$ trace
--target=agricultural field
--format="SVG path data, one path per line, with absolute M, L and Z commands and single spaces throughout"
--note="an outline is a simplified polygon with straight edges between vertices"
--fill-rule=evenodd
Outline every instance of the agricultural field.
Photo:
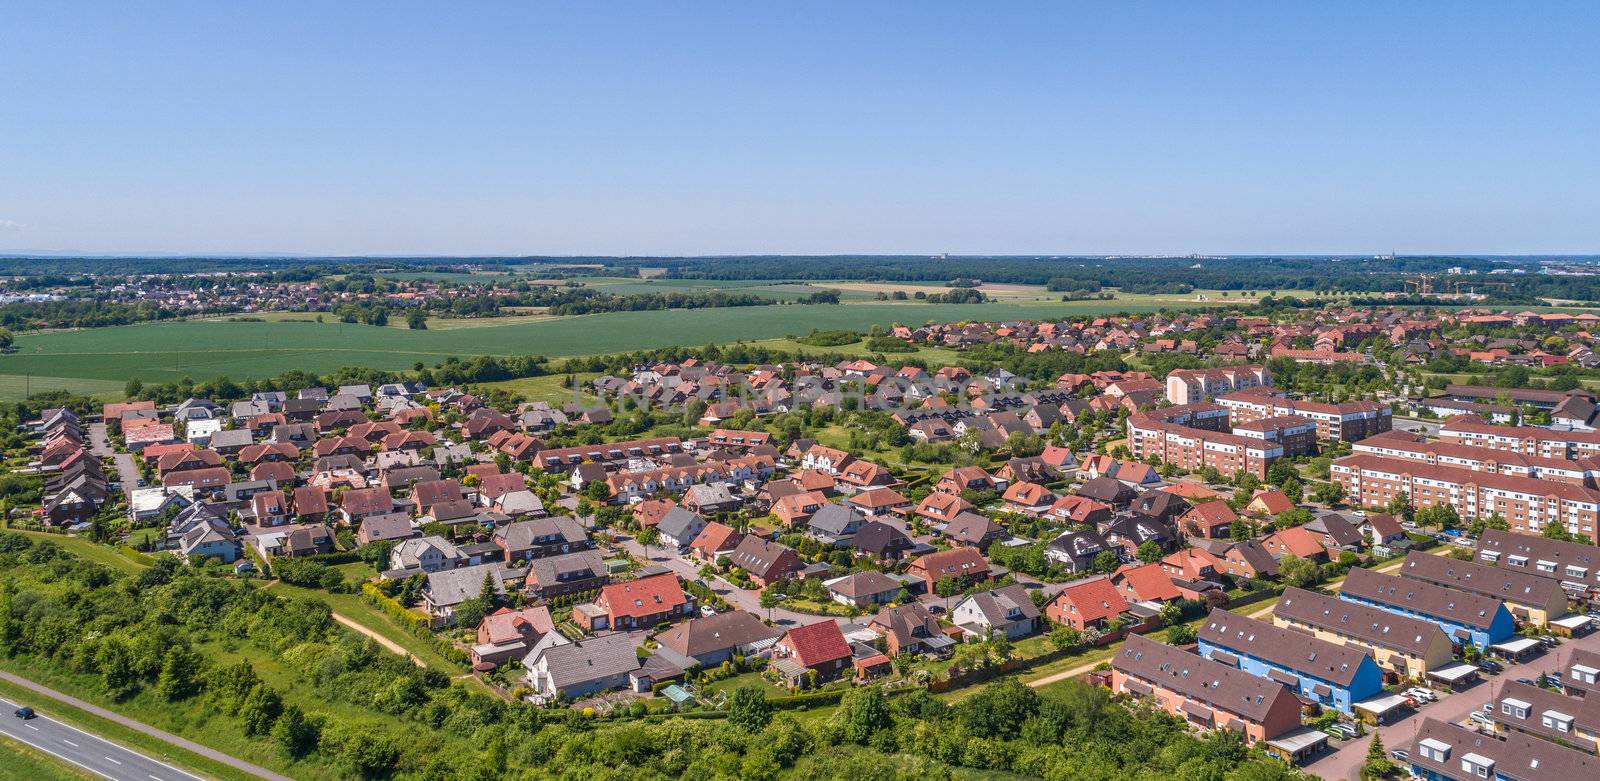
M 160 383 L 187 376 L 199 380 L 225 375 L 236 378 L 273 376 L 294 368 L 323 374 L 348 365 L 402 371 L 418 363 L 435 364 L 450 356 L 529 354 L 556 357 L 611 353 L 670 346 L 759 341 L 805 334 L 814 329 L 866 330 L 873 325 L 1075 317 L 1122 311 L 1153 311 L 1164 307 L 1204 305 L 1191 296 L 1130 295 L 1109 301 L 1000 301 L 977 304 L 851 302 L 835 306 L 786 305 L 608 313 L 554 318 L 542 315 L 463 321 L 463 327 L 422 330 L 314 321 L 314 315 L 286 313 L 259 321 L 195 320 L 21 334 L 13 353 L 0 356 L 0 398 L 20 399 L 26 390 L 62 389 L 113 397 L 130 377 Z

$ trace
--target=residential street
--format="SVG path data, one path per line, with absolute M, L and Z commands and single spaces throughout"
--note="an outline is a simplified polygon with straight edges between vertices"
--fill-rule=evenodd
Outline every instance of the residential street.
M 1575 648 L 1600 650 L 1600 631 L 1580 639 L 1570 640 L 1524 664 L 1509 664 L 1504 672 L 1496 676 L 1489 676 L 1466 691 L 1441 696 L 1440 701 L 1420 708 L 1410 717 L 1382 728 L 1380 733 L 1386 750 L 1407 747 L 1414 738 L 1423 718 L 1433 718 L 1443 721 L 1459 722 L 1493 698 L 1503 682 L 1526 678 L 1536 680 L 1544 673 L 1554 672 Z M 1326 753 L 1302 768 L 1328 781 L 1349 781 L 1355 779 L 1364 760 L 1371 733 L 1344 744 L 1336 751 Z
M 699 564 L 672 553 L 669 549 L 659 546 L 650 546 L 647 556 L 644 546 L 640 545 L 633 537 L 629 536 L 622 543 L 623 550 L 633 556 L 666 566 L 686 580 L 700 579 Z M 759 592 L 739 588 L 721 577 L 717 577 L 708 583 L 712 590 L 736 608 L 764 618 L 769 615 L 769 611 L 761 607 Z M 770 614 L 774 622 L 781 626 L 791 626 L 815 623 L 827 617 L 803 613 L 778 607 L 771 609 Z
M 106 424 L 102 422 L 89 424 L 89 436 L 92 453 L 97 456 L 112 458 L 124 492 L 131 499 L 131 494 L 137 486 L 136 482 L 140 474 L 132 455 L 126 452 L 116 452 L 108 437 Z
M 49 703 L 17 703 L 0 697 L 5 712 L 0 720 L 0 733 L 72 764 L 96 775 L 115 781 L 181 781 L 200 777 L 51 718 L 49 714 Z M 53 690 L 9 673 L 0 672 L 0 678 L 43 694 L 155 738 L 269 781 L 291 781 L 289 778 Z M 32 705 L 40 714 L 27 722 L 13 716 L 12 712 L 23 704 Z

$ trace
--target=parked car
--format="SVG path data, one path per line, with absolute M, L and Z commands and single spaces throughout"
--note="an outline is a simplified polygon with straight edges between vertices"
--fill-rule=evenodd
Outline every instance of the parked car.
M 1497 674 L 1503 671 L 1503 665 L 1493 660 L 1483 660 L 1478 663 L 1477 667 L 1481 670 L 1493 674 Z
M 1409 761 L 1409 753 L 1406 749 L 1400 748 L 1396 748 L 1391 751 L 1391 756 L 1395 759 L 1404 762 Z
M 14 712 L 14 716 L 25 721 L 33 718 L 37 715 L 31 707 L 25 706 L 17 708 Z
M 1539 638 L 1539 642 L 1546 648 L 1553 648 L 1559 645 L 1561 641 L 1557 638 L 1552 636 L 1543 636 Z
M 1487 714 L 1480 712 L 1475 712 L 1470 715 L 1469 719 L 1475 723 L 1487 726 L 1492 726 L 1493 721 Z
M 1420 687 L 1413 687 L 1402 692 L 1403 695 L 1408 696 L 1431 703 L 1437 701 L 1438 697 L 1434 692 L 1428 689 Z
M 1538 685 L 1534 680 L 1527 678 L 1519 678 L 1515 680 L 1518 683 L 1529 685 L 1537 686 Z

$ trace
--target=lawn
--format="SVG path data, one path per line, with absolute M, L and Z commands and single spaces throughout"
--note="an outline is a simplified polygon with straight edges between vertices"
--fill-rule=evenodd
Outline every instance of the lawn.
M 537 377 L 523 378 L 486 383 L 482 383 L 483 387 L 500 389 L 512 393 L 519 394 L 529 401 L 543 401 L 558 409 L 575 399 L 573 389 L 562 387 L 567 375 L 547 375 Z M 592 373 L 582 373 L 575 375 L 581 387 L 587 387 L 589 382 L 599 375 Z M 598 398 L 591 392 L 582 392 L 578 398 L 585 403 L 594 403 Z
M 11 739 L 0 737 L 0 781 L 76 781 L 98 778 L 88 772 Z
M 281 596 L 296 596 L 324 601 L 335 612 L 370 630 L 402 647 L 429 666 L 454 675 L 463 672 L 461 667 L 440 655 L 430 644 L 412 635 L 398 623 L 369 603 L 360 594 L 334 594 L 318 589 L 312 589 L 289 585 L 278 581 L 271 586 L 271 590 Z
M 39 540 L 48 540 L 57 544 L 70 553 L 86 560 L 92 561 L 123 572 L 132 574 L 141 571 L 150 565 L 149 557 L 136 551 L 99 544 L 81 537 L 50 533 L 16 530 L 20 533 Z
M 223 375 L 238 378 L 273 376 L 293 368 L 322 373 L 351 365 L 401 371 L 419 362 L 430 365 L 450 356 L 537 354 L 554 357 L 611 353 L 672 346 L 766 340 L 808 333 L 814 328 L 860 330 L 899 323 L 952 322 L 1087 316 L 1123 310 L 1142 311 L 1196 303 L 1179 296 L 1131 296 L 1111 301 L 985 303 L 981 304 L 863 303 L 806 306 L 790 305 L 607 313 L 551 319 L 535 316 L 482 323 L 472 327 L 423 331 L 333 322 L 281 322 L 178 321 L 94 329 L 52 331 L 19 335 L 14 353 L 0 356 L 0 398 L 20 398 L 31 380 L 48 377 L 59 386 L 74 384 L 79 391 L 114 394 L 130 377 L 162 383 L 187 376 L 201 380 Z M 949 355 L 930 353 L 930 357 L 948 362 Z

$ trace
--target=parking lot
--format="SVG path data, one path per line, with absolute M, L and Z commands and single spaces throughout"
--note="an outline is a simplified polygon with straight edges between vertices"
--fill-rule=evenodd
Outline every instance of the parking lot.
M 1493 699 L 1503 682 L 1525 679 L 1536 681 L 1545 674 L 1557 672 L 1574 648 L 1600 650 L 1600 632 L 1594 632 L 1582 638 L 1565 641 L 1555 648 L 1537 654 L 1524 663 L 1505 663 L 1505 671 L 1497 675 L 1483 675 L 1479 681 L 1463 690 L 1451 693 L 1436 690 L 1440 699 L 1434 703 L 1420 705 L 1407 717 L 1378 729 L 1387 750 L 1409 747 L 1424 718 L 1460 723 Z M 1302 767 L 1307 771 L 1329 781 L 1354 781 L 1363 762 L 1371 735 L 1370 731 L 1365 735 L 1350 740 L 1330 741 L 1331 751 L 1326 751 Z

